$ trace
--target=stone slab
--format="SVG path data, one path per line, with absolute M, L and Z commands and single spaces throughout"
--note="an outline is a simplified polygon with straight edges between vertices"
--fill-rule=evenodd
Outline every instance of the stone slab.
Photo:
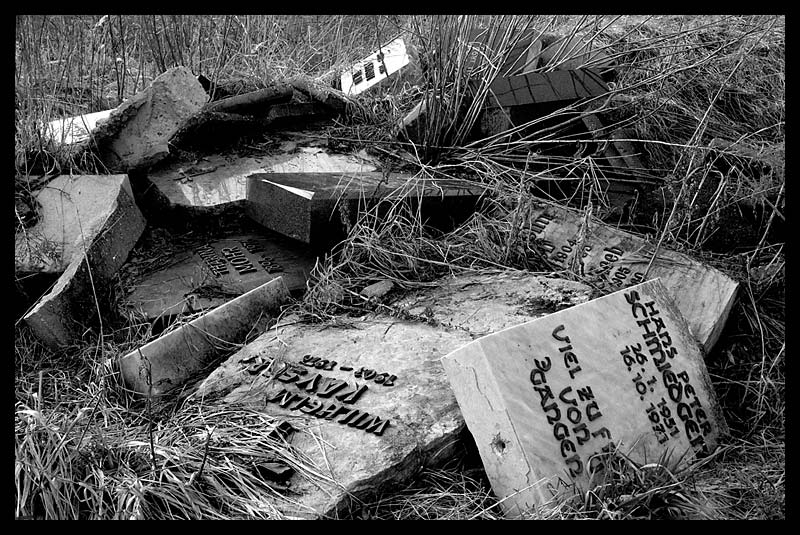
M 75 176 L 61 175 L 51 181 L 34 195 L 41 208 L 39 220 L 36 225 L 15 235 L 15 268 L 16 272 L 62 274 L 72 262 L 83 255 L 100 234 L 110 234 L 104 242 L 111 247 L 104 252 L 111 255 L 104 264 L 113 272 L 122 264 L 144 228 L 144 219 L 134 201 L 131 186 L 127 175 L 85 175 Z M 101 278 L 111 273 L 100 273 Z
M 592 220 L 582 242 L 580 238 L 583 215 L 565 207 L 542 202 L 533 204 L 529 217 L 530 225 L 528 229 L 539 242 L 546 258 L 556 266 L 567 268 L 574 262 L 582 265 L 581 272 L 599 287 L 614 290 L 643 282 L 646 269 L 655 251 L 654 245 L 635 235 Z M 709 352 L 719 338 L 737 293 L 738 283 L 717 269 L 698 262 L 683 254 L 662 248 L 653 262 L 647 278 L 659 278 L 672 296 L 678 308 L 688 321 L 691 331 L 705 351 Z
M 185 208 L 196 211 L 216 211 L 231 206 L 244 205 L 247 193 L 247 176 L 254 173 L 331 172 L 342 173 L 375 171 L 378 167 L 376 162 L 370 158 L 355 154 L 342 154 L 330 153 L 318 147 L 310 146 L 300 146 L 290 152 L 266 153 L 243 157 L 237 157 L 220 153 L 205 155 L 201 164 L 193 166 L 180 161 L 149 171 L 148 178 L 166 200 L 170 208 Z M 198 167 L 196 171 L 192 173 L 192 167 Z
M 507 516 L 516 517 L 546 503 L 561 491 L 571 491 L 574 484 L 584 491 L 601 481 L 605 454 L 616 449 L 641 465 L 665 457 L 681 466 L 714 450 L 721 435 L 728 431 L 699 350 L 683 316 L 674 305 L 668 292 L 658 280 L 652 280 L 574 307 L 483 337 L 441 359 L 468 427 L 478 447 L 487 474 Z
M 245 341 L 248 334 L 267 318 L 276 316 L 280 306 L 289 300 L 289 292 L 280 277 L 259 286 L 221 306 L 120 358 L 118 364 L 125 385 L 130 391 L 149 396 L 158 396 L 180 386 L 190 379 L 212 366 L 216 360 L 228 353 Z
M 587 67 L 595 69 L 602 73 L 613 70 L 614 61 L 608 53 L 591 41 L 579 35 L 559 36 L 542 49 L 539 57 L 542 67 L 556 68 L 562 70 L 570 70 Z
M 112 109 L 103 111 L 59 119 L 48 122 L 45 129 L 45 135 L 57 145 L 72 145 L 85 142 L 89 140 L 90 134 L 97 126 L 108 118 L 114 110 Z
M 464 430 L 464 423 L 440 361 L 442 357 L 483 334 L 510 325 L 516 325 L 552 312 L 556 302 L 562 307 L 588 300 L 590 289 L 580 283 L 544 278 L 521 272 L 506 272 L 495 274 L 475 274 L 443 279 L 392 304 L 402 313 L 395 316 L 371 315 L 361 318 L 339 318 L 334 322 L 304 324 L 294 317 L 283 318 L 279 325 L 243 348 L 210 374 L 193 395 L 205 403 L 252 405 L 289 421 L 296 430 L 290 444 L 314 468 L 306 474 L 295 474 L 289 481 L 288 490 L 275 495 L 275 507 L 290 516 L 304 518 L 335 518 L 359 500 L 405 483 L 423 467 L 434 467 L 451 460 Z M 425 324 L 421 319 L 434 318 Z
M 409 64 L 410 59 L 406 50 L 405 43 L 402 38 L 398 38 L 381 47 L 379 50 L 364 58 L 342 73 L 340 79 L 342 92 L 346 95 L 353 96 L 361 93 L 371 88 Z
M 40 340 L 55 350 L 77 341 L 86 330 L 98 312 L 97 295 L 101 295 L 102 291 L 125 261 L 147 224 L 130 194 L 130 185 L 125 175 L 96 177 L 80 177 L 75 181 L 64 181 L 60 183 L 68 192 L 72 192 L 71 198 L 76 201 L 84 196 L 75 189 L 76 185 L 116 184 L 117 197 L 105 197 L 105 203 L 76 204 L 76 221 L 82 221 L 80 225 L 75 224 L 78 233 L 67 254 L 63 254 L 57 258 L 66 259 L 68 254 L 71 260 L 50 291 L 40 298 L 23 319 Z M 62 219 L 62 226 L 54 225 L 57 232 L 66 228 L 67 216 Z M 66 204 L 60 204 L 63 214 L 70 214 Z M 92 218 L 83 219 L 86 214 Z
M 316 259 L 310 252 L 296 245 L 254 234 L 243 234 L 200 244 L 192 251 L 185 252 L 176 257 L 174 263 L 168 267 L 148 274 L 135 281 L 132 293 L 124 300 L 127 306 L 140 311 L 149 319 L 176 314 L 192 313 L 216 307 L 273 279 L 281 277 L 289 292 L 305 290 L 308 275 L 314 266 Z
M 457 180 L 422 180 L 406 174 L 385 175 L 379 172 L 367 173 L 293 173 L 253 174 L 248 177 L 248 191 L 245 212 L 250 218 L 267 228 L 281 234 L 309 244 L 326 242 L 344 237 L 346 226 L 353 223 L 361 207 L 388 197 L 395 192 L 402 191 L 410 198 L 422 199 L 423 218 L 428 213 L 437 217 L 450 216 L 457 219 L 464 208 L 469 213 L 473 212 L 484 191 Z
M 490 94 L 486 100 L 487 108 L 503 107 L 502 108 L 559 102 L 569 102 L 599 96 L 608 92 L 608 86 L 597 72 L 590 69 L 576 69 L 572 70 L 557 70 L 545 73 L 531 73 L 515 76 L 498 76 L 490 86 Z
M 106 122 L 94 131 L 100 158 L 109 169 L 115 172 L 148 167 L 165 158 L 169 153 L 168 142 L 184 122 L 200 111 L 208 99 L 208 94 L 187 67 L 176 67 L 159 75 L 150 86 L 136 94 L 114 110 Z

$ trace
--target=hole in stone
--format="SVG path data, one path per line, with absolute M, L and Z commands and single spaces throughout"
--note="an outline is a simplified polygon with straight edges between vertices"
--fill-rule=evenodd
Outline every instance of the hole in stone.
M 508 444 L 503 438 L 501 438 L 499 432 L 493 439 L 490 445 L 492 450 L 496 455 L 500 456 L 504 455 L 506 449 Z

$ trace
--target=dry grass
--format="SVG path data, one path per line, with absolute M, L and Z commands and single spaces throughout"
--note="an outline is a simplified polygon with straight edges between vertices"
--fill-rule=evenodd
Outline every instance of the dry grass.
M 397 155 L 396 123 L 422 98 L 431 109 L 423 124 L 423 144 L 403 146 L 421 181 L 433 176 L 466 178 L 491 189 L 494 204 L 445 236 L 423 227 L 418 214 L 399 201 L 385 214 L 365 211 L 346 239 L 313 275 L 311 288 L 298 309 L 314 320 L 381 307 L 357 295 L 365 285 L 388 278 L 404 289 L 428 285 L 439 276 L 464 270 L 521 269 L 551 272 L 526 229 L 532 186 L 546 186 L 555 199 L 601 215 L 606 204 L 604 169 L 594 155 L 543 161 L 551 146 L 580 142 L 564 130 L 577 117 L 561 110 L 550 117 L 546 131 L 538 119 L 510 133 L 485 139 L 469 138 L 490 83 L 525 28 L 584 36 L 620 63 L 612 97 L 596 101 L 605 117 L 636 132 L 633 139 L 648 164 L 647 174 L 664 183 L 662 208 L 643 208 L 636 221 L 653 239 L 715 265 L 743 283 L 726 330 L 707 364 L 732 433 L 722 450 L 703 463 L 679 470 L 666 460 L 641 466 L 618 454 L 605 482 L 534 513 L 535 518 L 785 518 L 785 245 L 772 234 L 784 219 L 785 23 L 783 17 L 578 17 L 364 17 L 149 16 L 95 17 L 17 17 L 16 192 L 29 191 L 57 172 L 98 170 L 90 155 L 52 147 L 42 136 L 42 123 L 58 116 L 116 105 L 170 66 L 182 64 L 219 82 L 243 80 L 251 86 L 299 73 L 329 82 L 336 72 L 401 33 L 426 70 L 411 70 L 359 97 L 358 113 L 329 129 L 329 138 L 343 144 Z M 23 327 L 15 328 L 15 515 L 19 518 L 281 518 L 271 501 L 285 492 L 258 467 L 271 462 L 317 478 L 314 464 L 291 450 L 273 418 L 241 408 L 202 407 L 177 397 L 151 404 L 130 398 L 120 387 L 111 359 L 135 348 L 152 334 L 145 325 L 110 325 L 87 345 L 54 354 L 41 347 Z M 363 507 L 361 518 L 495 519 L 500 512 L 478 465 L 425 472 L 407 489 Z M 751 244 L 713 255 L 708 249 L 740 217 L 735 210 L 745 202 L 760 206 L 764 215 Z M 472 24 L 488 28 L 497 47 L 470 54 L 462 45 Z M 714 152 L 715 138 L 736 142 L 737 146 Z

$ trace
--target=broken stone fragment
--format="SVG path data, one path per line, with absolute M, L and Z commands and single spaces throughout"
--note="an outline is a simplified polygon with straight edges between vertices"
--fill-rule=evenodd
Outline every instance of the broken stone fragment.
M 165 158 L 169 154 L 168 141 L 178 130 L 182 124 L 200 110 L 209 98 L 202 86 L 186 67 L 175 67 L 158 76 L 149 87 L 135 95 L 114 110 L 106 122 L 95 129 L 94 135 L 99 157 L 111 171 L 126 171 L 150 166 Z
M 218 112 L 232 113 L 242 115 L 261 115 L 268 111 L 270 107 L 276 104 L 281 103 L 289 102 L 292 97 L 294 89 L 290 84 L 284 83 L 278 83 L 266 88 L 241 95 L 232 96 L 227 98 L 210 103 L 206 106 L 206 110 Z
M 660 281 L 654 280 L 479 338 L 441 359 L 468 427 L 477 444 L 487 475 L 507 517 L 517 517 L 547 503 L 558 493 L 571 493 L 573 482 L 581 493 L 602 482 L 609 454 L 617 451 L 640 464 L 666 458 L 666 464 L 682 466 L 713 451 L 722 435 L 728 431 L 700 351 L 684 319 Z
M 383 280 L 370 285 L 361 290 L 360 294 L 365 297 L 369 299 L 382 297 L 387 293 L 394 287 L 394 283 L 389 280 Z
M 539 305 L 541 301 L 569 304 L 587 301 L 591 289 L 577 282 L 547 279 L 519 271 L 461 276 L 440 280 L 438 286 L 421 289 L 395 304 L 406 313 L 400 316 L 377 314 L 362 318 L 337 318 L 336 322 L 304 323 L 294 316 L 282 319 L 280 324 L 237 352 L 207 377 L 192 396 L 202 402 L 251 406 L 289 421 L 295 430 L 290 439 L 291 447 L 307 460 L 309 469 L 288 479 L 292 495 L 270 497 L 276 508 L 288 516 L 302 518 L 337 518 L 359 501 L 407 483 L 423 467 L 435 468 L 451 461 L 459 450 L 465 425 L 439 359 L 482 334 L 544 316 L 552 307 Z M 409 312 L 419 307 L 429 310 L 430 322 Z
M 24 320 L 41 340 L 50 347 L 56 349 L 77 341 L 90 323 L 98 310 L 104 308 L 98 298 L 125 260 L 147 224 L 133 199 L 127 175 L 107 175 L 103 176 L 59 177 L 50 183 L 42 192 L 43 219 L 24 236 L 18 238 L 17 246 L 28 263 L 28 269 L 37 268 L 41 271 L 63 272 L 53 288 L 36 303 L 32 310 L 24 316 Z M 60 252 L 54 256 L 50 252 L 54 246 Z
M 335 243 L 345 236 L 348 228 L 356 221 L 359 211 L 401 191 L 405 192 L 404 198 L 412 202 L 422 201 L 422 219 L 435 226 L 448 227 L 473 212 L 483 193 L 482 189 L 457 180 L 429 180 L 415 179 L 413 175 L 397 174 L 387 176 L 379 172 L 366 173 L 285 173 L 253 174 L 248 177 L 248 191 L 245 212 L 250 218 L 269 229 L 302 242 L 325 248 Z
M 288 80 L 289 84 L 302 93 L 327 107 L 336 114 L 344 114 L 353 109 L 357 104 L 340 91 L 325 85 L 306 76 L 297 76 Z
M 114 110 L 110 109 L 93 113 L 53 120 L 46 125 L 45 136 L 56 145 L 74 145 L 88 141 L 95 128 L 105 122 Z
M 218 358 L 244 342 L 247 336 L 258 324 L 276 315 L 281 305 L 289 301 L 289 292 L 280 276 L 234 299 L 169 333 L 120 358 L 118 363 L 122 377 L 127 388 L 134 392 L 149 396 L 158 396 L 180 386 L 213 363 Z
M 37 224 L 15 235 L 15 271 L 22 274 L 39 273 L 62 274 L 72 262 L 88 251 L 98 236 L 106 235 L 107 243 L 115 249 L 107 252 L 117 256 L 108 259 L 110 272 L 97 274 L 101 277 L 109 276 L 122 264 L 144 228 L 144 220 L 133 200 L 133 193 L 127 175 L 80 175 L 76 176 L 60 175 L 34 194 L 40 212 Z

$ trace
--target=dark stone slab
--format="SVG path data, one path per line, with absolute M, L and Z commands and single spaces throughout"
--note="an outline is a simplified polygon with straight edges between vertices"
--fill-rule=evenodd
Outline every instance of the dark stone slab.
M 412 203 L 422 199 L 423 218 L 430 224 L 439 227 L 447 227 L 461 220 L 475 209 L 483 190 L 457 180 L 418 180 L 412 175 L 393 175 L 386 177 L 382 172 L 365 173 L 257 173 L 249 176 L 245 213 L 256 222 L 271 230 L 306 243 L 326 247 L 345 236 L 347 226 L 354 223 L 360 208 L 377 203 L 401 190 Z
M 142 311 L 148 319 L 155 319 L 161 316 L 206 310 L 223 304 L 278 277 L 282 277 L 289 291 L 305 291 L 307 277 L 315 262 L 315 257 L 306 249 L 285 240 L 277 241 L 253 234 L 243 234 L 200 244 L 191 251 L 180 254 L 171 266 L 145 275 L 135 281 L 132 293 L 125 300 L 125 305 Z
M 608 92 L 608 87 L 598 72 L 590 69 L 575 69 L 573 70 L 560 70 L 544 73 L 529 73 L 517 76 L 499 77 L 490 85 L 491 94 L 487 99 L 487 107 L 509 107 L 556 102 L 567 102 L 599 96 Z

